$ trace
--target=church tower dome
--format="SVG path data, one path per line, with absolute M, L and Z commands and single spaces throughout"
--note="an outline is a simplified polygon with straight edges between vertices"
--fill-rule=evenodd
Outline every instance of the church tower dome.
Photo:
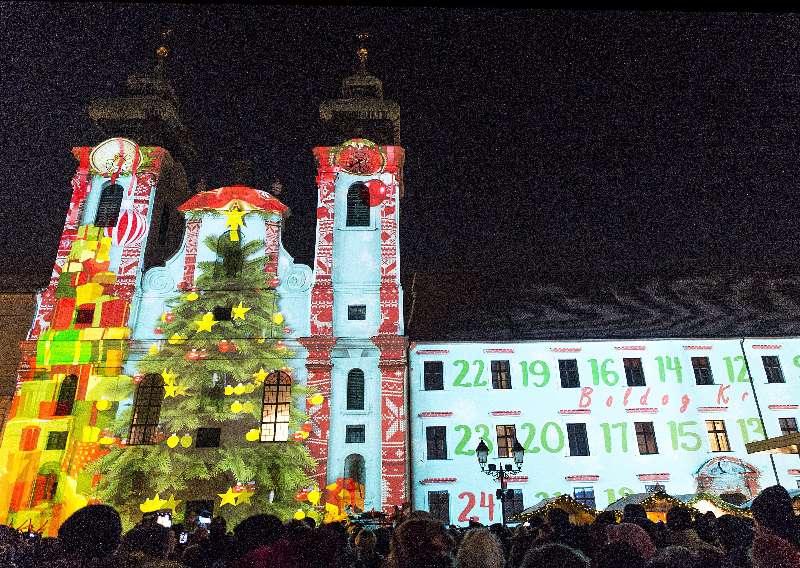
M 381 145 L 400 146 L 400 106 L 394 101 L 384 99 L 382 81 L 367 71 L 366 64 L 368 53 L 365 43 L 369 34 L 363 33 L 358 36 L 361 41 L 361 45 L 357 52 L 359 60 L 359 70 L 342 81 L 341 98 L 324 101 L 320 106 L 320 116 L 326 128 L 327 144 L 335 145 L 352 138 L 364 138 Z

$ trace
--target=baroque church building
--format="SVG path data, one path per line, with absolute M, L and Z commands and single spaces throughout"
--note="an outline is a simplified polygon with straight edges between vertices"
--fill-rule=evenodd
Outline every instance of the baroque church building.
M 567 328 L 575 303 L 540 296 L 541 316 L 536 333 L 494 337 L 480 333 L 456 337 L 435 321 L 448 300 L 404 306 L 400 275 L 399 217 L 404 187 L 399 105 L 384 98 L 382 82 L 366 71 L 364 49 L 359 72 L 343 80 L 340 98 L 323 102 L 319 113 L 336 144 L 311 148 L 317 165 L 316 243 L 313 268 L 296 263 L 282 245 L 281 232 L 289 207 L 265 190 L 238 184 L 192 194 L 185 178 L 195 156 L 178 115 L 175 94 L 163 75 L 162 49 L 156 74 L 128 78 L 128 96 L 93 102 L 89 114 L 107 139 L 92 147 L 76 147 L 72 194 L 49 285 L 38 294 L 35 317 L 21 349 L 17 381 L 0 448 L 0 522 L 53 534 L 70 513 L 90 502 L 111 502 L 133 522 L 138 515 L 168 511 L 177 515 L 206 511 L 236 520 L 261 511 L 331 520 L 362 511 L 389 511 L 408 503 L 449 523 L 496 522 L 539 502 L 567 495 L 588 509 L 602 509 L 628 496 L 663 488 L 673 496 L 707 494 L 722 506 L 738 506 L 773 482 L 796 488 L 800 472 L 795 456 L 749 454 L 747 445 L 765 438 L 797 434 L 800 343 L 789 326 L 776 325 L 762 337 L 739 336 L 742 326 L 645 327 L 639 313 L 588 334 L 591 305 Z M 427 288 L 451 291 L 450 300 L 466 293 L 465 282 L 441 279 Z M 418 318 L 422 331 L 408 344 L 403 314 Z M 515 467 L 500 486 L 483 472 Z M 667 322 L 668 314 L 649 310 L 650 317 Z

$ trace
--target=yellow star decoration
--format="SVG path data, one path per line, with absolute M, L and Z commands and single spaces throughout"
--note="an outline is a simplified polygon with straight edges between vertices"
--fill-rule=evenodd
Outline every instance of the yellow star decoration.
M 255 491 L 241 490 L 243 491 L 239 492 L 236 505 L 247 504 L 251 504 L 251 497 L 254 495 Z
M 175 385 L 175 379 L 177 378 L 177 374 L 172 371 L 172 369 L 167 370 L 166 367 L 161 374 L 165 385 Z
M 203 315 L 202 320 L 197 320 L 193 322 L 198 326 L 198 332 L 204 331 L 211 332 L 214 324 L 219 323 L 215 320 L 212 312 L 208 312 Z
M 160 497 L 158 493 L 156 493 L 153 499 L 147 499 L 139 505 L 140 510 L 145 513 L 150 512 L 157 511 L 162 508 L 162 505 L 164 502 Z
M 225 211 L 224 213 L 226 217 L 226 227 L 230 227 L 230 241 L 238 241 L 239 239 L 238 228 L 244 225 L 243 218 L 246 212 L 239 210 L 238 208 Z
M 257 372 L 252 375 L 256 383 L 259 384 L 263 383 L 268 374 L 264 369 L 265 368 L 261 367 L 258 372 Z
M 232 308 L 232 319 L 239 319 L 244 320 L 247 312 L 251 310 L 251 308 L 243 306 L 243 302 L 241 300 L 238 305 Z
M 171 397 L 175 397 L 178 393 L 178 388 L 180 388 L 176 385 L 165 385 L 164 388 L 165 395 L 163 396 L 166 398 Z
M 232 486 L 224 493 L 217 495 L 221 498 L 220 507 L 221 507 L 227 504 L 234 506 L 236 506 L 236 498 L 238 494 L 234 493 Z
M 175 513 L 176 508 L 181 501 L 175 499 L 173 494 L 171 494 L 168 500 L 162 500 L 161 505 L 161 509 L 170 509 Z
M 152 344 L 148 351 L 148 354 L 153 355 L 157 354 L 159 352 L 158 345 L 154 344 L 153 346 Z

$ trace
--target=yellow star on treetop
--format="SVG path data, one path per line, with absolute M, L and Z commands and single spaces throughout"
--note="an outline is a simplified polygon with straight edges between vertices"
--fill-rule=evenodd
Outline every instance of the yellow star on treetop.
M 245 212 L 238 209 L 232 209 L 224 212 L 226 219 L 226 227 L 230 227 L 230 241 L 239 241 L 238 228 L 244 225 L 243 219 Z
M 195 320 L 194 322 L 198 327 L 198 332 L 205 331 L 211 332 L 214 325 L 219 322 L 214 320 L 214 316 L 212 312 L 208 312 L 203 315 L 202 320 Z
M 164 396 L 165 398 L 170 397 L 175 397 L 178 393 L 178 388 L 180 388 L 176 385 L 165 385 L 164 388 L 165 395 Z
M 232 486 L 224 493 L 218 495 L 221 500 L 220 506 L 225 506 L 223 505 L 229 504 L 236 507 L 236 500 L 237 494 L 234 492 Z
M 165 385 L 173 385 L 176 378 L 177 378 L 177 374 L 172 371 L 172 369 L 167 370 L 166 367 L 161 374 Z
M 239 319 L 244 320 L 247 312 L 251 310 L 251 308 L 243 306 L 243 302 L 241 300 L 238 305 L 232 308 L 232 319 Z
M 268 375 L 268 373 L 263 369 L 265 368 L 261 367 L 258 372 L 257 372 L 252 375 L 254 379 L 257 384 L 263 383 L 263 382 Z

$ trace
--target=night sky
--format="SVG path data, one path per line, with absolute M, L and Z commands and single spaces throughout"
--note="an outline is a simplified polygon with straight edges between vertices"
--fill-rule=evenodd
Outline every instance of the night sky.
M 89 100 L 123 93 L 127 75 L 152 69 L 160 28 L 173 27 L 169 73 L 200 158 L 189 179 L 205 178 L 211 188 L 230 183 L 235 159 L 252 159 L 254 186 L 267 190 L 277 176 L 286 188 L 280 198 L 294 210 L 284 233 L 284 246 L 299 262 L 312 263 L 316 195 L 312 149 L 321 138 L 318 104 L 339 95 L 341 79 L 356 70 L 355 33 L 366 29 L 371 35 L 368 69 L 383 81 L 386 97 L 400 102 L 406 190 L 401 212 L 402 272 L 467 271 L 496 277 L 524 271 L 539 280 L 569 280 L 580 273 L 597 282 L 624 281 L 641 273 L 665 276 L 763 270 L 779 273 L 798 269 L 798 109 L 800 105 L 800 16 L 763 14 L 511 11 L 483 9 L 296 8 L 292 7 L 4 3 L 0 5 L 0 47 L 2 51 L 0 123 L 0 272 L 42 284 L 49 275 L 66 211 L 75 164 L 69 149 L 103 141 L 86 114 Z

